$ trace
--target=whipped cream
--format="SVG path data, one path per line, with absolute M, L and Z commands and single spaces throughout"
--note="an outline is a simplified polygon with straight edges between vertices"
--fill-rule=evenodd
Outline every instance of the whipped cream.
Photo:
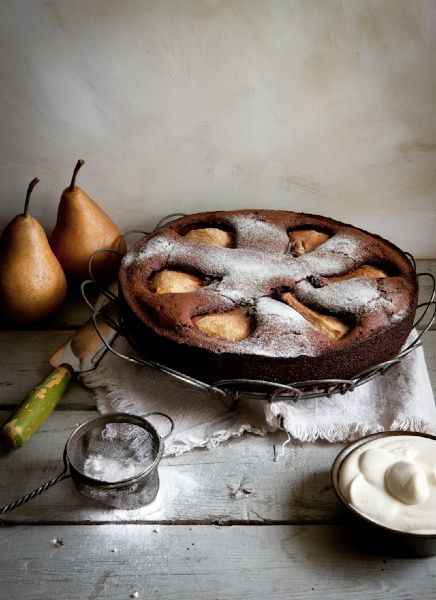
M 339 488 L 352 506 L 363 515 L 377 523 L 402 532 L 425 534 L 436 534 L 436 440 L 419 436 L 399 435 L 378 438 L 368 442 L 354 451 L 344 460 L 339 473 Z

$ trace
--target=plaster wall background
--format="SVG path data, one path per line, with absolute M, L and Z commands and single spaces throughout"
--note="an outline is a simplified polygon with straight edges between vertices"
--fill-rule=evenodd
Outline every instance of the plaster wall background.
M 57 0 L 1 0 L 0 11 L 1 134 L 0 139 L 1 184 L 0 225 L 5 225 L 22 207 L 27 183 L 35 176 L 42 178 L 33 198 L 33 213 L 50 232 L 54 225 L 58 200 L 78 157 L 86 159 L 78 183 L 125 229 L 135 227 L 150 228 L 166 213 L 246 207 L 272 207 L 325 214 L 381 234 L 422 259 L 436 256 L 436 2 L 429 0 Z

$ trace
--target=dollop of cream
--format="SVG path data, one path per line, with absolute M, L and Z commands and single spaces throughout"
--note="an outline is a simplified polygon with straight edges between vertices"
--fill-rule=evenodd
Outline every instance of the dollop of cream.
M 407 461 L 397 461 L 388 468 L 385 475 L 385 480 L 386 486 L 391 495 L 406 504 L 412 505 L 419 504 L 426 501 L 429 496 L 429 488 L 424 470 L 420 466 Z
M 388 436 L 372 440 L 358 448 L 345 459 L 339 472 L 339 485 L 342 492 L 354 508 L 375 522 L 399 531 L 415 533 L 436 533 L 436 440 L 419 436 L 404 435 Z

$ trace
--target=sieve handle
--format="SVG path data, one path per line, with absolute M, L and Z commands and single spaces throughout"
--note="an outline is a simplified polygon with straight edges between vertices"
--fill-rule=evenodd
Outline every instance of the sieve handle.
M 68 472 L 68 466 L 66 454 L 66 450 L 65 448 L 63 458 L 64 464 L 64 468 L 62 472 L 48 481 L 41 485 L 37 488 L 31 492 L 0 508 L 0 515 L 5 514 L 19 507 L 24 504 L 33 499 L 55 485 L 59 482 L 71 476 Z
M 165 441 L 172 433 L 174 429 L 174 422 L 172 418 L 166 414 L 161 412 L 153 411 L 141 416 L 143 417 L 141 418 L 146 418 L 153 415 L 158 415 L 166 418 L 170 423 L 170 429 L 168 433 L 164 436 L 160 437 L 161 441 Z

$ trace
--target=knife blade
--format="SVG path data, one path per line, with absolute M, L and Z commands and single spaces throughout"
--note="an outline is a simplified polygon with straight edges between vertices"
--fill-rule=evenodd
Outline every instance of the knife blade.
M 105 353 L 107 349 L 95 328 L 91 317 L 53 354 L 49 361 L 50 365 L 54 367 L 53 371 L 28 394 L 25 399 L 9 417 L 0 430 L 0 440 L 4 446 L 15 449 L 21 447 L 38 429 L 51 413 L 62 397 L 67 389 L 73 373 L 80 373 L 94 369 Z M 99 311 L 103 316 L 98 315 L 96 319 L 101 335 L 109 345 L 117 333 L 106 320 L 114 321 L 116 314 L 115 302 L 109 302 Z

